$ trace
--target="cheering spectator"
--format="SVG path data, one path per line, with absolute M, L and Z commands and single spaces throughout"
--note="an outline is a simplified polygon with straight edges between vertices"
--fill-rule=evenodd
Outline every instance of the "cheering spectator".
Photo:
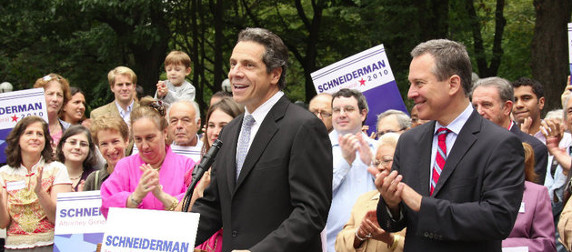
M 91 137 L 90 131 L 82 125 L 74 125 L 67 129 L 64 133 L 61 140 L 57 146 L 56 153 L 58 160 L 66 165 L 67 169 L 72 185 L 74 191 L 83 191 L 83 185 L 88 176 L 96 169 L 97 165 L 96 149 Z
M 19 121 L 6 139 L 7 145 L 5 151 L 8 164 L 0 168 L 0 177 L 2 186 L 0 196 L 0 228 L 7 228 L 7 234 L 5 248 L 9 251 L 13 250 L 28 249 L 25 251 L 52 251 L 54 236 L 54 227 L 56 215 L 56 198 L 58 193 L 71 191 L 70 181 L 66 168 L 63 164 L 52 159 L 53 150 L 50 144 L 52 140 L 48 130 L 48 125 L 42 118 L 35 116 L 28 116 Z

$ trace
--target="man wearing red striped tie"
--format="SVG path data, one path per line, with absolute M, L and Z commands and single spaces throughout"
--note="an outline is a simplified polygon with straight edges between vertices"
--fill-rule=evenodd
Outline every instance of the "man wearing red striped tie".
M 411 52 L 412 60 L 408 77 L 410 84 L 408 97 L 413 100 L 419 112 L 419 118 L 433 121 L 412 129 L 401 136 L 395 152 L 393 171 L 376 174 L 376 185 L 382 196 L 377 209 L 378 222 L 384 230 L 395 232 L 407 227 L 404 251 L 501 251 L 501 241 L 509 235 L 514 224 L 522 198 L 524 178 L 523 171 L 523 149 L 520 140 L 510 132 L 481 117 L 473 108 L 469 100 L 472 68 L 465 46 L 453 41 L 441 39 L 428 41 L 420 44 Z

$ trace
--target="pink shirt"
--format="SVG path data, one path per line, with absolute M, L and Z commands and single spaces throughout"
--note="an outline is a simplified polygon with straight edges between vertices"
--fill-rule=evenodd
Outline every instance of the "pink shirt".
M 121 159 L 117 164 L 114 171 L 105 182 L 101 185 L 102 208 L 102 212 L 106 217 L 110 207 L 126 207 L 126 203 L 128 198 L 135 190 L 143 173 L 139 167 L 145 163 L 138 154 Z M 194 168 L 195 162 L 191 159 L 184 156 L 173 153 L 170 147 L 166 146 L 166 155 L 159 171 L 159 180 L 164 192 L 175 197 L 180 200 L 183 198 L 190 181 L 185 181 L 185 174 Z M 150 192 L 143 199 L 139 208 L 144 209 L 151 209 L 164 210 L 164 205 Z

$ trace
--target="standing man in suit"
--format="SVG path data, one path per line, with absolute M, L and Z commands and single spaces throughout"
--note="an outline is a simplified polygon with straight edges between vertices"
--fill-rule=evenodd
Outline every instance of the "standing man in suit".
M 130 68 L 123 66 L 119 66 L 107 73 L 111 91 L 114 93 L 115 100 L 110 103 L 95 109 L 90 113 L 90 117 L 92 120 L 102 115 L 106 115 L 119 116 L 130 126 L 130 112 L 139 105 L 135 100 L 136 92 L 137 75 Z
M 538 176 L 535 183 L 544 185 L 547 167 L 548 151 L 545 145 L 538 139 L 526 133 L 522 132 L 516 124 L 510 117 L 514 101 L 514 92 L 510 82 L 500 77 L 488 77 L 490 78 L 480 79 L 472 86 L 472 103 L 474 107 L 480 115 L 498 125 L 514 133 L 521 141 L 529 144 L 533 147 L 535 163 L 535 172 Z
M 289 102 L 282 91 L 286 84 L 285 79 L 288 50 L 280 38 L 266 29 L 248 28 L 240 32 L 230 59 L 230 70 L 228 76 L 231 83 L 234 99 L 246 108 L 246 112 L 229 123 L 221 133 L 220 138 L 224 143 L 213 166 L 212 180 L 203 197 L 195 202 L 192 211 L 201 214 L 196 244 L 201 244 L 223 226 L 223 251 L 322 251 L 320 233 L 324 228 L 332 197 L 332 153 L 326 127 L 318 118 L 303 108 Z
M 420 44 L 410 53 L 413 57 L 408 78 L 410 82 L 408 97 L 413 100 L 419 112 L 419 118 L 435 120 L 417 127 L 402 134 L 397 146 L 391 173 L 385 171 L 376 175 L 376 185 L 382 196 L 377 208 L 378 222 L 383 229 L 394 233 L 407 227 L 404 251 L 501 251 L 501 241 L 507 237 L 511 231 L 521 202 L 524 186 L 524 152 L 521 142 L 515 135 L 483 118 L 474 110 L 469 101 L 471 78 L 471 63 L 465 47 L 457 42 L 442 39 L 428 41 Z

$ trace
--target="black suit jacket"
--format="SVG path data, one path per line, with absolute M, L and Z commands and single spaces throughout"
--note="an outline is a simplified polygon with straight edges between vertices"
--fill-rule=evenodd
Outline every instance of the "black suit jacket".
M 304 109 L 291 103 L 284 95 L 273 107 L 266 116 L 253 140 L 237 182 L 235 182 L 236 164 L 236 148 L 243 118 L 242 114 L 226 125 L 220 137 L 224 143 L 213 166 L 214 170 L 212 180 L 203 197 L 196 201 L 192 211 L 201 214 L 196 244 L 201 244 L 223 226 L 223 251 L 229 251 L 233 249 L 249 249 L 253 251 L 321 251 L 320 232 L 324 229 L 332 197 L 332 161 L 331 144 L 324 124 L 316 117 Z
M 544 143 L 543 143 L 535 137 L 525 133 L 521 131 L 517 125 L 513 121 L 513 124 L 510 131 L 517 135 L 521 141 L 529 144 L 533 147 L 535 160 L 535 172 L 538 176 L 536 183 L 540 185 L 544 185 L 546 175 L 548 159 L 548 153 L 547 148 Z
M 432 167 L 431 152 L 435 122 L 427 123 L 404 133 L 400 138 L 395 153 L 393 168 L 403 175 L 403 181 L 423 196 L 420 211 L 415 213 L 402 202 L 400 206 L 402 218 L 396 221 L 389 216 L 385 202 L 380 199 L 377 211 L 379 224 L 386 230 L 394 232 L 407 227 L 404 251 L 501 251 L 501 241 L 509 235 L 515 222 L 523 194 L 524 186 L 524 154 L 521 142 L 515 135 L 483 118 L 474 111 L 461 130 L 449 154 L 445 165 L 432 196 L 429 196 L 430 167 Z

